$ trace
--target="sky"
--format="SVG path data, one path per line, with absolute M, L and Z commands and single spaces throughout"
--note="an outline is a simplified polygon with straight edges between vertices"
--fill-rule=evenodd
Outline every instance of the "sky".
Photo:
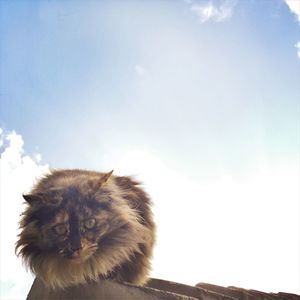
M 0 0 L 0 242 L 0 299 L 25 299 L 34 278 L 15 256 L 14 251 L 19 215 L 24 207 L 21 193 L 29 190 L 39 177 L 51 168 L 78 168 L 106 171 L 113 169 L 116 175 L 131 175 L 140 180 L 152 199 L 158 236 L 154 252 L 152 277 L 193 285 L 204 282 L 226 286 L 231 285 L 271 292 L 281 291 L 300 294 L 300 209 L 299 205 L 300 97 L 300 0 L 246 0 L 106 1 L 32 1 Z

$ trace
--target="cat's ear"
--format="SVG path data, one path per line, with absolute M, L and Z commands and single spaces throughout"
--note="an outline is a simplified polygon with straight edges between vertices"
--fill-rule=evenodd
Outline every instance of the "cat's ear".
M 52 206 L 58 206 L 61 202 L 63 198 L 62 197 L 62 196 L 55 192 L 48 191 L 47 193 L 39 193 L 23 194 L 23 197 L 30 206 L 39 205 L 43 205 L 51 207 Z
M 111 176 L 113 172 L 113 170 L 111 170 L 111 171 L 103 175 L 100 180 L 100 186 L 101 186 L 106 183 Z
M 40 194 L 24 194 L 22 195 L 23 197 L 29 205 L 34 205 L 36 203 L 43 201 L 43 196 Z
M 87 185 L 88 183 L 88 187 L 90 190 L 90 196 L 93 196 L 96 191 L 100 188 L 108 181 L 111 176 L 113 172 L 113 170 L 109 172 L 102 175 L 102 176 L 99 180 L 97 177 L 96 181 L 94 178 L 90 180 L 88 180 Z

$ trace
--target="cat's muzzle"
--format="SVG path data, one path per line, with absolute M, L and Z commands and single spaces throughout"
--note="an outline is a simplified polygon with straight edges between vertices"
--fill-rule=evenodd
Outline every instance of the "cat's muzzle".
M 76 259 L 80 258 L 82 250 L 82 248 L 78 248 L 80 249 L 73 249 L 75 250 L 67 249 L 61 250 L 60 253 L 62 256 L 68 259 Z

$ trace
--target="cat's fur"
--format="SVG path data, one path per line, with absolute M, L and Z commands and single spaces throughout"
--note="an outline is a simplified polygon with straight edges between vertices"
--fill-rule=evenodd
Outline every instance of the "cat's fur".
M 24 262 L 46 286 L 55 289 L 95 280 L 110 278 L 120 281 L 125 281 L 140 285 L 146 282 L 150 266 L 150 260 L 155 237 L 155 229 L 150 206 L 150 200 L 144 191 L 140 188 L 138 183 L 129 177 L 114 176 L 110 173 L 103 173 L 81 170 L 53 170 L 50 174 L 41 179 L 28 195 L 23 195 L 28 204 L 20 223 L 21 230 L 16 246 L 17 253 L 22 256 Z

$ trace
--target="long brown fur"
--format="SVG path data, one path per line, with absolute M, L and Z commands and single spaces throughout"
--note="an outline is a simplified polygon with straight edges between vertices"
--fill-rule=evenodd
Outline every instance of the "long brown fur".
M 103 173 L 81 170 L 53 170 L 50 174 L 40 180 L 29 195 L 23 195 L 28 204 L 20 222 L 21 233 L 16 244 L 16 251 L 23 259 L 25 263 L 47 287 L 54 289 L 67 287 L 72 285 L 109 278 L 141 285 L 147 281 L 155 236 L 155 229 L 150 206 L 150 200 L 144 191 L 140 188 L 138 183 L 129 177 L 114 176 L 110 173 Z

